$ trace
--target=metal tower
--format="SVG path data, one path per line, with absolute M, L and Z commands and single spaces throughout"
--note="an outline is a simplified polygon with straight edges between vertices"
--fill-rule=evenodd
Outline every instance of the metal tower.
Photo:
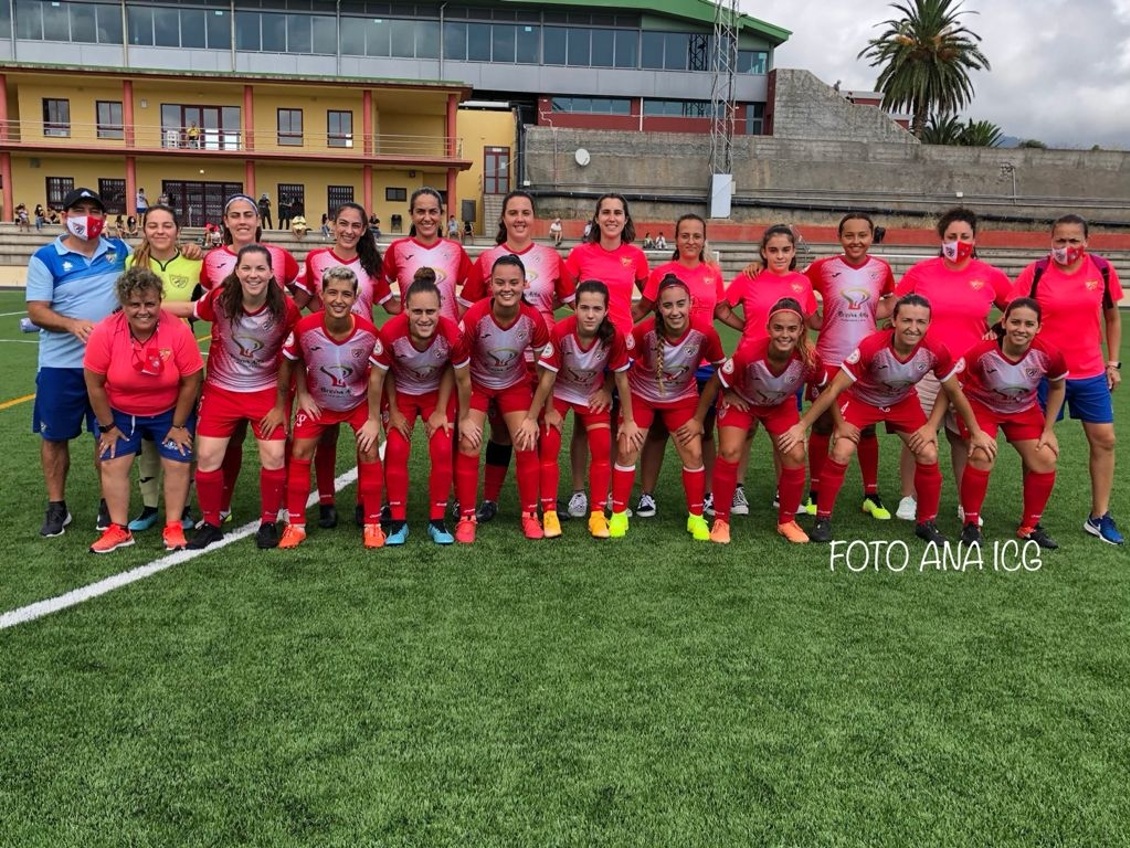
M 711 190 L 710 217 L 729 217 L 733 188 L 733 141 L 736 117 L 736 108 L 734 90 L 737 67 L 740 10 L 738 0 L 715 0 L 715 11 L 713 41 L 711 107 Z

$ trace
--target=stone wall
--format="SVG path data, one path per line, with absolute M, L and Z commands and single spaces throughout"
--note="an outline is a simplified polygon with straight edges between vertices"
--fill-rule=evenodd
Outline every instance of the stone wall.
M 774 138 L 866 141 L 885 141 L 902 144 L 918 145 L 919 141 L 878 107 L 853 104 L 809 71 L 796 69 L 776 69 L 771 74 L 772 107 L 768 109 L 771 117 L 772 131 Z

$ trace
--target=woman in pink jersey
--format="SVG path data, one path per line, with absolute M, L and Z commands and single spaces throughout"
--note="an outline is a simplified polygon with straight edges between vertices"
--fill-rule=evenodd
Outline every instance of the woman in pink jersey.
M 385 457 L 385 474 L 391 520 L 387 543 L 391 545 L 403 544 L 408 535 L 407 510 L 409 475 L 410 440 L 417 416 L 424 421 L 430 464 L 428 483 L 429 507 L 428 535 L 436 544 L 447 545 L 455 541 L 444 522 L 444 515 L 453 480 L 453 427 L 457 414 L 452 367 L 466 371 L 469 360 L 459 358 L 460 336 L 458 325 L 441 315 L 442 302 L 433 269 L 423 268 L 418 270 L 404 297 L 404 311 L 386 324 L 382 332 L 392 367 L 385 387 L 388 395 L 387 445 Z
M 587 526 L 593 538 L 610 538 L 609 524 L 604 512 L 604 499 L 611 480 L 611 429 L 608 414 L 608 399 L 603 391 L 606 372 L 611 372 L 620 395 L 623 421 L 618 435 L 632 450 L 640 447 L 642 433 L 635 424 L 627 372 L 631 365 L 625 336 L 608 320 L 608 289 L 601 281 L 584 281 L 576 289 L 576 313 L 552 328 L 550 343 L 542 353 L 539 365 L 555 375 L 552 394 L 546 402 L 545 422 L 540 441 L 541 491 L 544 530 L 547 538 L 561 535 L 556 498 L 560 473 L 559 463 L 564 417 L 572 409 L 574 413 L 574 426 L 583 426 L 591 457 L 589 475 L 591 482 L 593 508 Z
M 867 255 L 874 239 L 874 223 L 865 213 L 852 212 L 843 216 L 838 225 L 838 233 L 843 251 L 841 255 L 816 260 L 804 272 L 821 298 L 822 307 L 813 323 L 820 329 L 816 350 L 827 372 L 826 384 L 830 384 L 842 363 L 866 336 L 876 331 L 878 321 L 888 318 L 892 307 L 895 282 L 889 264 L 884 260 Z M 878 489 L 879 447 L 874 425 L 862 429 L 857 452 L 864 486 L 862 510 L 878 520 L 890 520 L 891 514 L 880 498 Z M 809 443 L 810 489 L 806 512 L 815 516 L 819 495 L 819 482 L 823 466 L 828 454 L 834 419 L 830 412 L 821 416 L 813 425 Z
M 960 376 L 964 393 L 982 430 L 995 440 L 998 427 L 1023 460 L 1023 510 L 1018 532 L 1019 538 L 1036 542 L 1041 548 L 1054 549 L 1058 546 L 1039 523 L 1054 485 L 1059 448 L 1053 427 L 1064 402 L 1067 367 L 1063 354 L 1036 336 L 1041 330 L 1041 308 L 1032 298 L 1016 298 L 1008 305 L 999 325 L 993 327 L 996 338 L 982 341 L 966 354 L 966 367 Z M 965 522 L 960 541 L 970 544 L 981 543 L 980 516 L 995 458 L 981 453 L 971 453 L 959 487 Z M 1041 409 L 1037 399 L 1038 388 L 1046 378 L 1050 386 L 1046 411 Z
M 916 264 L 910 268 L 897 285 L 896 294 L 900 297 L 912 293 L 920 294 L 932 304 L 931 334 L 934 339 L 944 344 L 954 357 L 960 357 L 982 339 L 988 331 L 988 317 L 994 305 L 1003 309 L 1009 301 L 1011 284 L 1004 272 L 976 258 L 975 250 L 978 219 L 971 210 L 958 207 L 947 211 L 938 222 L 937 233 L 942 241 L 939 256 Z M 910 521 L 915 518 L 915 494 L 914 479 L 916 464 L 909 451 L 903 450 L 900 462 L 902 497 L 896 515 Z M 955 419 L 951 415 L 945 422 L 945 433 L 950 446 L 954 480 L 960 483 L 967 458 L 966 443 L 961 439 Z M 927 375 L 917 386 L 917 393 L 926 414 L 931 414 L 939 388 L 938 381 Z
M 703 515 L 703 502 L 706 484 L 702 458 L 702 425 L 694 418 L 699 399 L 694 374 L 703 358 L 715 365 L 721 364 L 725 357 L 718 335 L 711 324 L 691 318 L 691 295 L 686 284 L 672 273 L 658 287 L 655 318 L 635 326 L 633 334 L 635 360 L 629 373 L 632 407 L 636 423 L 642 429 L 648 428 L 655 417 L 662 417 L 668 430 L 674 434 L 677 451 L 683 463 L 682 476 L 688 512 L 687 529 L 695 540 L 708 541 L 711 531 Z M 639 449 L 621 440 L 612 478 L 612 514 L 608 529 L 612 538 L 624 537 L 628 528 L 627 500 L 631 495 Z
M 922 295 L 912 294 L 900 298 L 893 308 L 893 328 L 868 335 L 844 361 L 829 390 L 822 392 L 797 423 L 776 439 L 778 450 L 785 454 L 803 441 L 807 428 L 840 398 L 831 451 L 822 476 L 822 494 L 810 540 L 828 543 L 833 537 L 831 517 L 846 469 L 859 441 L 861 428 L 883 422 L 902 439 L 916 460 L 915 484 L 919 493 L 915 533 L 921 539 L 941 546 L 946 540 L 936 525 L 942 478 L 938 468 L 937 433 L 947 404 L 937 403 L 928 420 L 914 392 L 914 387 L 929 370 L 935 373 L 947 398 L 970 429 L 969 449 L 983 451 L 992 458 L 996 453 L 996 441 L 981 430 L 960 387 L 957 375 L 963 365 L 927 331 L 931 325 L 931 306 Z

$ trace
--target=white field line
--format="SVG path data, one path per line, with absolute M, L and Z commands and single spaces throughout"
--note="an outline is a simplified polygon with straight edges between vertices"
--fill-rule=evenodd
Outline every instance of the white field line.
M 38 338 L 33 339 L 0 339 L 0 342 L 5 343 L 13 343 L 34 344 L 38 344 L 39 342 Z
M 18 311 L 4 313 L 0 313 L 0 318 L 19 316 L 27 316 L 27 310 L 25 309 Z
M 256 520 L 224 534 L 222 540 L 202 550 L 182 550 L 171 553 L 145 565 L 113 575 L 97 582 L 68 592 L 56 597 L 41 601 L 4 613 L 0 617 L 0 629 L 7 629 L 77 605 L 153 575 L 174 566 L 214 552 L 228 545 L 254 534 L 260 523 Z M 335 492 L 357 480 L 357 468 L 353 467 L 334 481 Z M 319 495 L 314 490 L 307 501 L 308 508 L 317 503 Z

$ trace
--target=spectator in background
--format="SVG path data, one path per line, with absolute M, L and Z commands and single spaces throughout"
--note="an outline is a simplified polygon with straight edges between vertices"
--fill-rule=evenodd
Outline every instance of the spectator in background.
M 329 221 L 329 217 L 328 213 L 324 213 L 321 217 L 321 230 L 323 238 L 323 241 L 328 241 L 330 233 Z
M 279 228 L 283 230 L 289 229 L 292 219 L 292 206 L 289 198 L 285 197 L 280 197 L 278 209 L 279 219 Z
M 271 214 L 271 202 L 267 193 L 263 191 L 257 203 L 262 224 L 264 229 L 274 229 Z
M 26 232 L 30 233 L 31 229 L 29 215 L 25 204 L 21 203 L 16 207 L 15 214 L 15 220 L 20 232 Z
M 642 245 L 642 248 L 646 250 L 655 249 L 655 242 L 651 235 L 649 231 L 645 233 Z
M 291 211 L 292 219 L 296 217 L 305 217 L 305 210 L 304 203 L 301 198 L 291 198 Z
M 139 188 L 136 193 L 135 204 L 136 211 L 139 218 L 143 218 L 145 213 L 149 206 L 149 202 L 145 194 L 144 188 Z
M 42 204 L 37 204 L 34 211 L 35 225 L 37 231 L 40 231 L 46 222 L 45 210 Z
M 447 237 L 450 239 L 455 240 L 459 238 L 459 229 L 456 217 L 454 215 L 450 215 L 447 222 Z
M 473 222 L 469 221 L 464 221 L 463 228 L 463 236 L 462 241 L 465 245 L 469 241 L 473 242 L 474 234 Z
M 127 233 L 129 237 L 136 237 L 138 234 L 137 218 L 131 214 L 126 220 Z
M 375 239 L 381 238 L 380 219 L 374 214 L 369 217 L 368 223 L 370 231 Z
M 197 123 L 192 121 L 186 132 L 187 147 L 197 149 L 201 148 L 201 132 Z
M 554 246 L 557 247 L 561 246 L 563 235 L 563 227 L 560 217 L 555 217 L 549 228 L 550 236 Z
M 657 237 L 654 245 L 655 249 L 660 250 L 667 250 L 667 243 L 664 236 L 662 232 L 660 232 Z

